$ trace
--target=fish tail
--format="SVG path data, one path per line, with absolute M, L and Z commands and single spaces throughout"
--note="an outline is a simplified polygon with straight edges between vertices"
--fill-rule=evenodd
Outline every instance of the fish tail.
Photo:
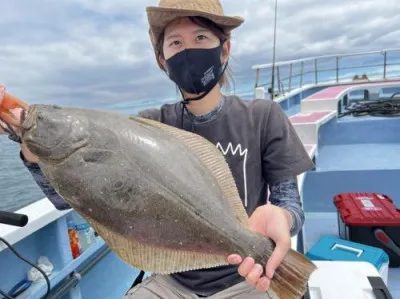
M 291 249 L 282 263 L 275 272 L 273 279 L 271 281 L 271 289 L 277 294 L 279 299 L 289 299 L 302 298 L 307 290 L 307 284 L 309 280 L 310 276 L 317 268 L 314 263 L 313 263 L 302 254 Z
M 306 256 L 294 250 L 290 249 L 286 256 L 280 265 L 276 270 L 270 284 L 270 289 L 276 294 L 278 299 L 295 299 L 303 297 L 307 289 L 307 284 L 312 273 L 317 269 L 316 265 L 309 260 Z M 257 244 L 251 248 L 254 254 L 253 257 L 256 263 L 258 263 L 263 266 L 264 270 L 263 276 L 265 273 L 265 266 L 271 256 L 275 246 L 272 240 L 262 236 L 258 236 Z

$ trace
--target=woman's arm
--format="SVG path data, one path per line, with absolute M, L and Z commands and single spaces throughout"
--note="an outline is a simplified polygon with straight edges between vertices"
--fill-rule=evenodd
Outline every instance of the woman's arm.
M 298 186 L 297 178 L 295 177 L 279 182 L 270 185 L 270 194 L 269 199 L 272 204 L 284 209 L 289 212 L 292 217 L 292 225 L 290 231 L 291 236 L 297 235 L 300 231 L 304 223 L 305 218 L 303 209 L 302 208 Z

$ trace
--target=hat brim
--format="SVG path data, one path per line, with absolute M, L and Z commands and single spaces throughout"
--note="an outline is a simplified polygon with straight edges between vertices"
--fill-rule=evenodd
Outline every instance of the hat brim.
M 175 19 L 179 17 L 183 17 L 194 16 L 204 17 L 209 19 L 226 30 L 230 31 L 240 26 L 244 22 L 243 18 L 236 16 L 231 17 L 229 16 L 223 16 L 200 11 L 180 9 L 171 8 L 153 7 L 146 7 L 147 14 L 149 23 L 152 31 L 156 34 L 164 29 L 166 25 Z

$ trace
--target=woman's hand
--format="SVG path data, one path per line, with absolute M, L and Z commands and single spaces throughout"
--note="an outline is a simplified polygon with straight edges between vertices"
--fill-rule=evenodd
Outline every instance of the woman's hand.
M 38 158 L 30 152 L 26 145 L 22 142 L 22 144 L 20 145 L 22 153 L 25 159 L 29 162 L 33 163 L 37 163 L 38 162 Z M 8 129 L 8 125 L 10 125 L 14 132 L 18 135 L 20 135 L 20 132 L 19 128 L 10 124 L 7 125 L 5 121 L 0 118 L 0 135 L 8 134 L 10 134 L 3 129 L 4 128 Z M 6 110 L 13 116 L 14 120 L 15 121 L 19 123 L 21 118 L 21 113 L 23 109 L 18 107 L 12 109 Z M 0 84 L 0 109 L 2 106 L 5 89 Z
M 20 117 L 22 109 L 20 108 L 10 109 L 9 111 L 13 116 L 15 119 L 15 121 L 20 121 Z M 9 134 L 2 128 L 7 128 L 7 123 L 3 120 L 0 117 L 0 135 Z M 18 135 L 20 133 L 18 128 L 9 124 Z M 1 98 L 0 100 L 0 106 L 1 104 Z
M 290 228 L 293 220 L 291 214 L 286 210 L 271 204 L 266 204 L 256 209 L 250 217 L 250 229 L 272 239 L 277 244 L 271 256 L 266 265 L 255 264 L 254 259 L 250 257 L 246 257 L 243 261 L 243 257 L 236 254 L 228 255 L 228 262 L 231 264 L 239 265 L 238 271 L 241 276 L 245 278 L 248 283 L 256 287 L 257 290 L 266 292 L 269 288 L 270 283 L 275 271 L 283 260 L 290 248 L 291 244 Z M 264 266 L 266 266 L 266 276 L 261 277 L 263 270 L 262 272 Z

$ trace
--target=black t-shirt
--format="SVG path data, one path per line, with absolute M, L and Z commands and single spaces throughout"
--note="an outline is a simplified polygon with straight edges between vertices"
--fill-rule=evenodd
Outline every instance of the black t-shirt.
M 183 124 L 184 128 L 204 137 L 213 143 L 224 155 L 230 167 L 239 191 L 240 196 L 249 216 L 259 206 L 266 204 L 268 184 L 275 183 L 298 175 L 315 167 L 288 118 L 277 103 L 269 100 L 261 100 L 245 101 L 235 96 L 224 96 L 224 104 L 216 117 L 209 121 L 198 123 L 193 123 L 188 115 L 184 114 Z M 237 266 L 223 266 L 214 268 L 197 270 L 172 274 L 170 275 L 194 293 L 205 296 L 209 296 L 244 280 L 237 272 Z M 182 105 L 179 103 L 163 105 L 160 109 L 152 109 L 141 111 L 139 116 L 156 120 L 169 125 L 181 128 Z

